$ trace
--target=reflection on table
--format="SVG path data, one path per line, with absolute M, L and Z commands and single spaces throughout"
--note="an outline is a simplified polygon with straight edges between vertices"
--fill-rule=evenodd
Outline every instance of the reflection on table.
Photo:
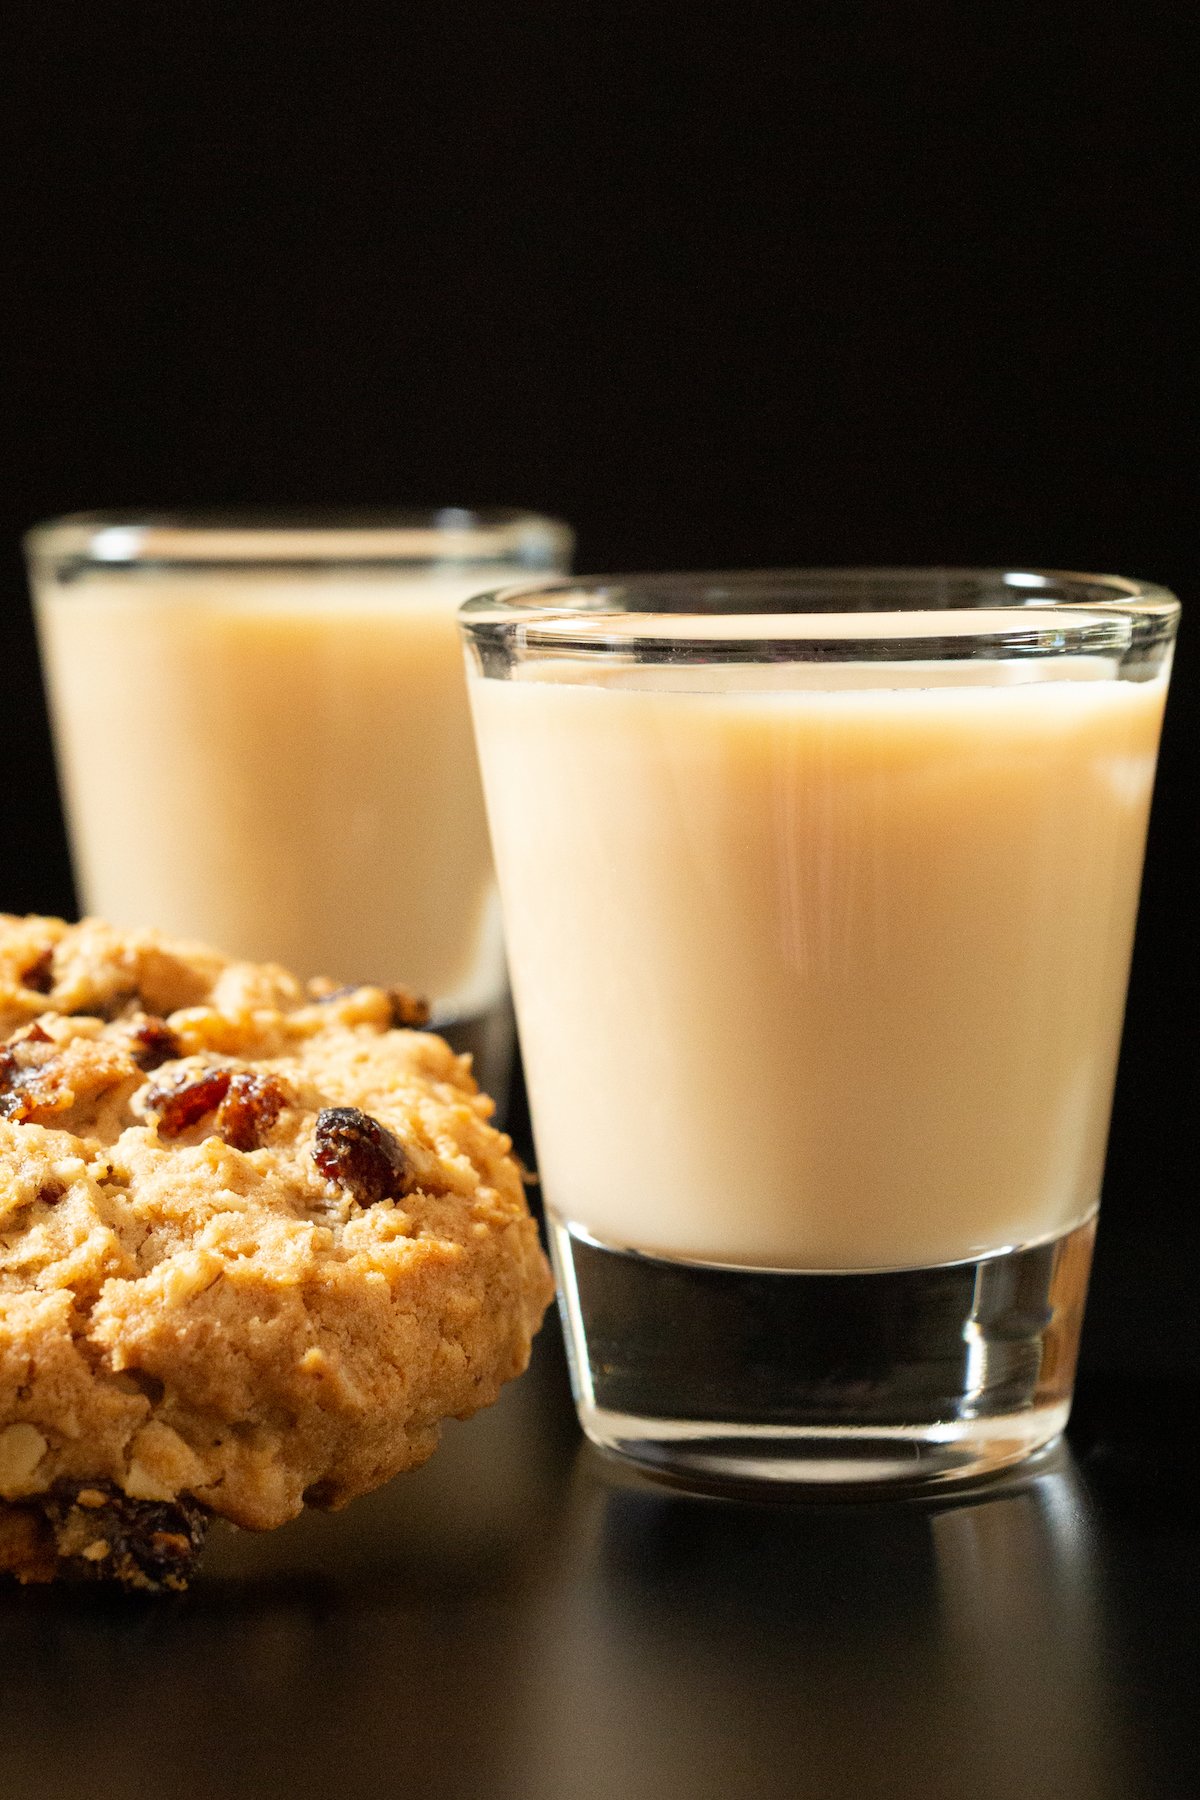
M 546 1328 L 529 1375 L 477 1420 L 451 1428 L 432 1463 L 336 1515 L 313 1514 L 272 1535 L 215 1533 L 204 1574 L 189 1595 L 156 1602 L 98 1592 L 0 1589 L 0 1793 L 4 1800 L 59 1800 L 85 1783 L 89 1800 L 230 1800 L 477 1796 L 484 1800 L 1021 1800 L 1194 1800 L 1197 1787 L 1186 1645 L 1195 1638 L 1198 1534 L 1193 1504 L 1147 1509 L 1144 1455 L 1125 1453 L 1145 1406 L 1083 1407 L 1078 1462 L 1061 1449 L 1020 1477 L 939 1503 L 787 1504 L 696 1497 L 656 1485 L 580 1444 L 554 1326 Z

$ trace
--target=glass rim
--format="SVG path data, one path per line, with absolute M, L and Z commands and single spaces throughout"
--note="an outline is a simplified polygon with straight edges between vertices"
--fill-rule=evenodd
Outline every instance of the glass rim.
M 453 508 L 241 508 L 82 512 L 60 516 L 35 525 L 24 535 L 24 550 L 32 568 L 65 576 L 86 569 L 166 568 L 297 567 L 351 562 L 364 565 L 512 562 L 534 568 L 552 568 L 572 550 L 573 534 L 566 522 L 530 510 L 497 507 Z
M 1175 594 L 1158 583 L 1119 576 L 1030 568 L 862 566 L 552 578 L 507 585 L 469 599 L 457 614 L 465 638 L 476 645 L 587 656 L 635 653 L 681 661 L 805 654 L 803 646 L 820 647 L 820 654 L 850 657 L 864 652 L 891 657 L 999 653 L 1125 652 L 1167 643 L 1174 635 L 1181 608 Z

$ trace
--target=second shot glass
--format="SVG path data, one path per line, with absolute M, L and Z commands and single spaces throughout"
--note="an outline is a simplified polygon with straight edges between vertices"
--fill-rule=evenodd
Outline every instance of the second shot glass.
M 445 509 L 429 513 L 93 515 L 57 519 L 30 532 L 27 547 L 63 794 L 81 906 L 121 926 L 150 925 L 254 960 L 283 962 L 301 976 L 324 975 L 343 983 L 404 983 L 432 1000 L 435 1026 L 475 1058 L 479 1081 L 502 1099 L 512 1041 L 503 946 L 455 621 L 459 602 L 499 581 L 568 567 L 572 538 L 566 526 L 531 513 Z

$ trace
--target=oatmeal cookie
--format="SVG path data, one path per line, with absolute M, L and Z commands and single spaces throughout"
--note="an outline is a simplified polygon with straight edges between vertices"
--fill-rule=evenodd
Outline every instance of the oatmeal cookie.
M 151 1588 L 183 1585 L 210 1513 L 257 1530 L 284 1523 L 308 1502 L 335 1508 L 431 1455 L 444 1417 L 467 1418 L 523 1370 L 552 1288 L 508 1139 L 490 1126 L 491 1102 L 477 1091 L 466 1060 L 425 1030 L 420 1005 L 406 990 L 301 983 L 281 968 L 242 963 L 147 932 L 0 915 L 0 1503 L 0 1567 L 34 1580 L 68 1568 Z

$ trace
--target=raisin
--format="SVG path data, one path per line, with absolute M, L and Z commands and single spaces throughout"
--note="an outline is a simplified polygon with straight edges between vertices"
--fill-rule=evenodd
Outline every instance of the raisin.
M 49 1059 L 36 1050 L 31 1057 L 20 1057 L 13 1045 L 52 1043 L 51 1039 L 35 1025 L 30 1031 L 0 1047 L 0 1118 L 14 1119 L 19 1122 L 26 1119 L 40 1106 L 53 1103 L 58 1093 L 58 1086 L 53 1073 L 53 1051 Z
M 42 1066 L 56 1054 L 56 1049 L 52 1049 L 49 1058 L 39 1046 L 55 1044 L 38 1021 L 14 1033 L 0 1044 L 0 1088 L 16 1081 L 20 1076 L 28 1074 Z
M 182 1496 L 168 1502 L 150 1502 L 130 1499 L 106 1480 L 81 1483 L 59 1482 L 44 1499 L 43 1506 L 65 1564 L 62 1573 L 79 1580 L 114 1579 L 127 1588 L 153 1592 L 184 1589 L 203 1547 L 208 1517 L 194 1501 Z M 76 1549 L 81 1532 L 94 1534 L 88 1548 L 105 1546 L 100 1556 L 85 1556 Z
M 146 1097 L 147 1107 L 156 1114 L 159 1134 L 174 1138 L 200 1121 L 206 1114 L 215 1110 L 224 1099 L 231 1083 L 232 1073 L 229 1069 L 212 1069 L 188 1078 L 172 1087 L 152 1086 Z
M 289 1097 L 280 1082 L 273 1076 L 240 1072 L 232 1075 L 216 1115 L 216 1129 L 227 1144 L 244 1152 L 260 1147 Z
M 22 985 L 27 989 L 42 995 L 49 994 L 54 987 L 53 956 L 53 947 L 46 947 L 20 977 Z
M 22 1077 L 25 1073 L 12 1051 L 4 1046 L 0 1051 L 0 1117 L 11 1117 L 24 1107 L 24 1097 L 21 1093 Z
M 430 1006 L 426 1000 L 401 986 L 394 986 L 387 989 L 393 1027 L 409 1029 L 421 1029 L 428 1025 L 430 1017 Z
M 175 1032 L 162 1020 L 156 1017 L 147 1017 L 135 1024 L 131 1031 L 131 1052 L 136 1065 L 145 1072 L 151 1072 L 166 1062 L 179 1058 L 183 1053 L 183 1048 Z
M 410 1183 L 409 1161 L 401 1145 L 390 1131 L 371 1116 L 351 1106 L 322 1109 L 317 1117 L 313 1161 L 322 1175 L 341 1186 L 362 1206 L 372 1205 L 388 1197 L 403 1194 Z

